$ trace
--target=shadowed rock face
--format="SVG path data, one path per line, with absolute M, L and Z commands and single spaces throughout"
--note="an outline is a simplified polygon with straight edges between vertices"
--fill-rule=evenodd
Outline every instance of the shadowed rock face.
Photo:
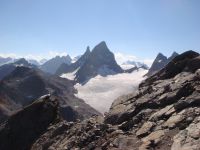
M 31 146 L 34 141 L 45 131 L 46 131 L 49 125 L 58 121 L 58 102 L 55 98 L 51 98 L 47 96 L 37 100 L 32 104 L 26 107 L 22 110 L 13 115 L 9 118 L 7 122 L 6 122 L 0 126 L 0 149 L 3 150 L 26 150 L 30 149 Z
M 164 68 L 153 76 L 142 83 L 139 88 L 135 93 L 123 96 L 114 101 L 109 112 L 105 117 L 94 117 L 82 122 L 67 123 L 62 121 L 52 125 L 47 132 L 40 136 L 32 146 L 32 150 L 37 149 L 55 149 L 59 150 L 80 148 L 85 149 L 110 149 L 143 150 L 147 149 L 174 150 L 193 150 L 200 150 L 200 70 L 200 64 L 199 54 L 192 51 L 189 51 L 177 57 Z M 169 68 L 176 68 L 175 70 L 179 69 L 171 75 Z

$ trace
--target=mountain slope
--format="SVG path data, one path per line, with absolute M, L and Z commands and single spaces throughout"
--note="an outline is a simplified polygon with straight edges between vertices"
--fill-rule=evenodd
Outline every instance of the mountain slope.
M 99 74 L 100 75 L 104 76 L 109 75 L 120 73 L 124 72 L 123 71 L 120 66 L 116 63 L 114 55 L 108 48 L 105 42 L 101 42 L 95 47 L 94 48 L 86 61 L 81 68 L 77 71 L 75 79 L 78 83 L 83 83 L 87 81 L 91 78 L 94 77 Z
M 57 69 L 61 66 L 60 65 L 64 63 L 68 65 L 71 64 L 72 59 L 71 58 L 68 54 L 67 56 L 61 56 L 63 57 L 57 56 L 49 60 L 42 65 L 41 65 L 40 69 L 45 72 L 53 74 L 55 74 Z
M 3 119 L 2 117 L 1 120 L 5 120 L 5 116 L 10 116 L 14 112 L 19 109 L 33 102 L 34 100 L 43 95 L 50 94 L 59 97 L 60 105 L 60 110 L 62 115 L 65 119 L 69 121 L 74 120 L 78 118 L 81 119 L 86 118 L 94 114 L 100 114 L 88 105 L 84 103 L 84 101 L 75 97 L 74 95 L 76 91 L 73 87 L 73 83 L 66 79 L 44 73 L 38 69 L 23 67 L 18 67 L 3 79 L 0 83 L 0 111 L 3 115 Z M 71 115 L 67 114 L 71 113 Z

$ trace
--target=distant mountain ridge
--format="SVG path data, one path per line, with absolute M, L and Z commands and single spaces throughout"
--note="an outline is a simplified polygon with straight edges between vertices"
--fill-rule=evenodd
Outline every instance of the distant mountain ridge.
M 20 58 L 22 59 L 19 59 L 13 63 L 10 63 L 0 66 L 0 80 L 1 80 L 6 76 L 16 69 L 16 67 L 20 66 L 35 68 L 36 66 L 31 64 L 26 60 L 24 58 Z
M 45 72 L 52 74 L 55 74 L 57 69 L 61 66 L 60 65 L 64 63 L 68 65 L 71 64 L 72 59 L 71 58 L 68 54 L 67 56 L 64 56 L 60 57 L 62 56 L 57 56 L 47 61 L 43 64 L 40 66 L 40 69 Z
M 147 74 L 145 75 L 149 77 L 153 75 L 163 68 L 171 61 L 177 56 L 179 55 L 178 53 L 174 52 L 173 53 L 169 58 L 168 58 L 161 53 L 158 54 L 149 70 Z
M 5 58 L 0 56 L 0 66 L 5 64 L 13 60 L 11 59 L 13 58 L 7 57 Z

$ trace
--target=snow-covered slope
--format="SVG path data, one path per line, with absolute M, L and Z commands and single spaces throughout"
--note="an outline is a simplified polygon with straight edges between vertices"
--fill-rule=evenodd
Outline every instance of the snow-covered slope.
M 75 85 L 75 87 L 78 91 L 79 92 L 75 95 L 78 97 L 83 99 L 87 103 L 102 113 L 107 112 L 109 109 L 113 101 L 120 96 L 126 94 L 128 94 L 134 91 L 142 80 L 144 79 L 143 77 L 147 72 L 147 70 L 139 69 L 139 71 L 135 71 L 131 73 L 125 73 L 113 75 L 109 75 L 105 77 L 103 77 L 99 75 L 92 79 L 84 85 L 78 84 Z

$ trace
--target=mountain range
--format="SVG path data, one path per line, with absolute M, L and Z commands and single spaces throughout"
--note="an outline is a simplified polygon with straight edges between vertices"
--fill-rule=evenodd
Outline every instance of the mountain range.
M 45 72 L 52 74 L 55 74 L 57 70 L 60 66 L 60 65 L 64 63 L 68 65 L 71 64 L 72 59 L 71 58 L 68 54 L 67 56 L 61 56 L 63 57 L 57 56 L 47 61 L 43 64 L 40 66 L 40 69 Z
M 140 84 L 137 90 L 127 95 L 124 95 L 116 99 L 112 104 L 108 113 L 103 116 L 97 116 L 95 115 L 88 119 L 82 121 L 78 120 L 71 122 L 64 121 L 59 112 L 59 97 L 57 97 L 47 95 L 40 98 L 9 117 L 7 121 L 0 126 L 0 149 L 6 150 L 13 149 L 28 149 L 32 150 L 43 149 L 54 149 L 58 150 L 67 149 L 109 149 L 144 150 L 151 149 L 174 150 L 200 150 L 200 128 L 200 95 L 199 91 L 200 73 L 200 55 L 193 51 L 188 51 L 177 56 L 158 72 L 149 77 Z
M 104 41 L 95 46 L 91 52 L 89 47 L 88 46 L 86 52 L 75 62 L 70 65 L 64 64 L 64 63 L 60 66 L 56 72 L 57 75 L 61 76 L 65 74 L 73 73 L 75 77 L 74 78 L 75 81 L 82 84 L 85 83 L 91 79 L 98 75 L 105 76 L 109 75 L 113 75 L 121 73 L 130 73 L 134 71 L 140 69 L 138 68 L 148 69 L 147 65 L 137 62 L 137 66 L 132 66 L 132 68 L 127 69 L 123 70 L 120 65 L 118 65 L 115 59 L 114 55 L 108 48 L 105 42 Z

